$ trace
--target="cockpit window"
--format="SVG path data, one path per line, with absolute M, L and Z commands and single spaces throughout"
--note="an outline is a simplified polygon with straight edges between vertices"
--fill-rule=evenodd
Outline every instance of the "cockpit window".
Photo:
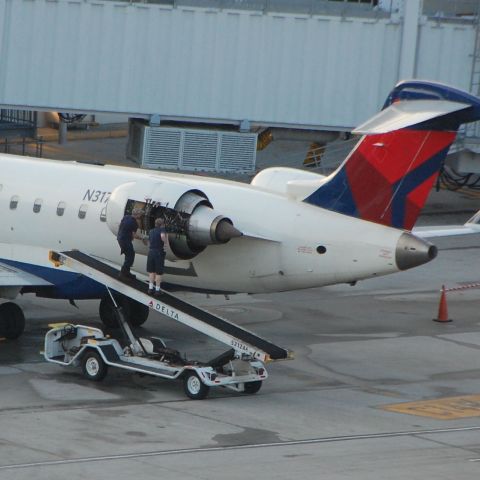
M 43 201 L 42 199 L 38 198 L 34 201 L 33 210 L 34 213 L 39 213 L 41 209 Z
M 16 194 L 15 196 L 12 196 L 10 202 L 10 208 L 11 210 L 15 210 L 17 208 L 19 200 L 19 198 Z
M 63 216 L 64 212 L 65 212 L 66 204 L 66 203 L 62 201 L 58 203 L 56 212 L 58 216 Z
M 80 219 L 84 219 L 86 216 L 88 205 L 84 204 L 82 204 L 79 209 L 78 216 Z

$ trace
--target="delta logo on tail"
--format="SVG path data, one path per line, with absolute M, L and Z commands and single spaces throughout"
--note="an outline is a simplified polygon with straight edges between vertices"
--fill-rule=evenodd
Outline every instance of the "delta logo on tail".
M 353 132 L 365 134 L 342 165 L 315 191 L 306 198 L 305 202 L 348 215 L 388 226 L 408 230 L 412 229 L 425 203 L 448 151 L 456 136 L 457 129 L 462 123 L 475 120 L 480 112 L 479 99 L 459 90 L 430 82 L 411 81 L 399 83 L 385 102 L 383 111 L 371 120 Z

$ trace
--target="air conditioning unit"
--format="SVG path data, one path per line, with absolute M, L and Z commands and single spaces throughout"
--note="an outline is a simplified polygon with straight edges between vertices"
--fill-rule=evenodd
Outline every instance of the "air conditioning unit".
M 200 171 L 226 173 L 251 173 L 255 171 L 257 142 L 257 134 L 226 131 L 153 126 L 144 123 L 140 120 L 131 119 L 129 126 L 129 140 L 127 148 L 127 158 L 146 168 L 171 169 L 190 171 Z

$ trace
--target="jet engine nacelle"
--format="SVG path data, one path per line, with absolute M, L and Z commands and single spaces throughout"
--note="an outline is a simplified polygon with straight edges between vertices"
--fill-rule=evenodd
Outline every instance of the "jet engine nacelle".
M 126 214 L 130 214 L 133 208 L 142 208 L 144 213 L 139 226 L 140 230 L 146 234 L 154 225 L 156 217 L 164 220 L 168 236 L 167 257 L 171 259 L 188 259 L 192 258 L 205 249 L 208 245 L 225 243 L 242 234 L 233 225 L 231 220 L 215 211 L 206 194 L 180 182 L 172 181 L 165 182 L 152 179 L 151 181 L 133 182 L 123 184 L 113 190 L 108 202 L 106 212 L 106 218 L 109 229 L 116 235 L 122 218 Z M 136 252 L 145 254 L 149 247 L 137 240 L 134 244 Z

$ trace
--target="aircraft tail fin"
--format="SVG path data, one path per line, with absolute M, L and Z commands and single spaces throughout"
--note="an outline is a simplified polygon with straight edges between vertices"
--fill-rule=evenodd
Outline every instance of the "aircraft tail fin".
M 315 191 L 307 196 L 304 201 L 333 211 L 393 227 L 411 230 L 426 200 L 460 125 L 480 119 L 480 99 L 460 90 L 437 83 L 420 81 L 405 81 L 398 84 L 389 95 L 381 112 L 353 131 L 364 135 L 340 167 Z

